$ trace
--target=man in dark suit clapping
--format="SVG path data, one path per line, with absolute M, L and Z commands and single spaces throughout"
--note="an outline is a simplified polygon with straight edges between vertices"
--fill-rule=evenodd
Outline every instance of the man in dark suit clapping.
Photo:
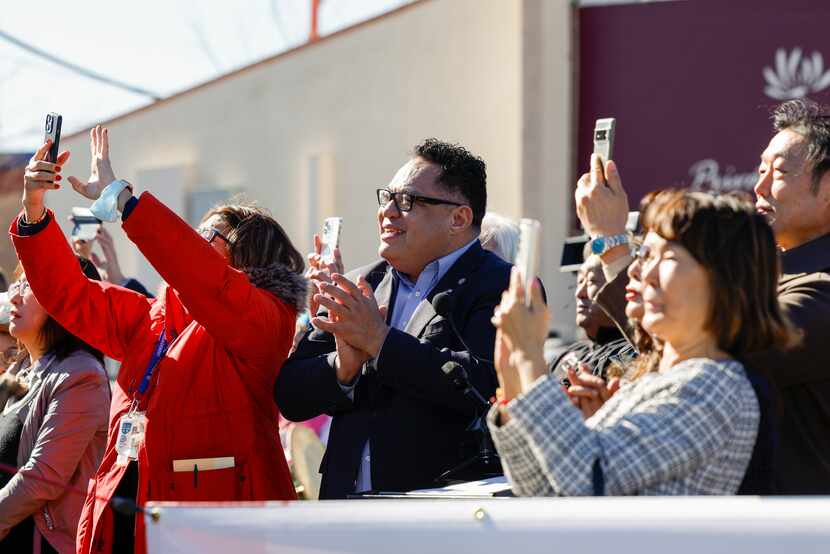
M 496 332 L 489 319 L 509 281 L 510 265 L 482 248 L 477 238 L 486 208 L 486 175 L 484 162 L 460 146 L 430 139 L 416 146 L 413 157 L 400 169 L 386 188 L 377 190 L 380 261 L 345 275 L 331 275 L 331 283 L 318 282 L 321 293 L 314 297 L 323 307 L 282 369 L 275 386 L 275 399 L 284 416 L 298 422 L 326 412 L 334 416 L 323 464 L 320 498 L 343 498 L 352 493 L 373 490 L 402 491 L 431 486 L 440 474 L 462 461 L 461 445 L 465 429 L 475 415 L 475 408 L 442 372 L 442 365 L 451 360 L 464 365 L 474 386 L 488 398 L 498 385 L 492 363 L 477 362 L 452 331 L 450 323 L 436 313 L 430 302 L 440 292 L 451 291 L 451 318 L 474 355 L 491 360 Z

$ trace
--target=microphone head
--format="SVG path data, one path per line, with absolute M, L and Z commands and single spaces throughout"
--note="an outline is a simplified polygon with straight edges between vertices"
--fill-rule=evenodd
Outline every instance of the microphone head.
M 453 304 L 452 289 L 439 293 L 433 298 L 432 303 L 433 308 L 437 314 L 445 318 L 447 318 L 452 310 Z
M 442 371 L 445 375 L 449 376 L 459 368 L 463 368 L 460 364 L 454 361 L 450 360 L 441 366 Z

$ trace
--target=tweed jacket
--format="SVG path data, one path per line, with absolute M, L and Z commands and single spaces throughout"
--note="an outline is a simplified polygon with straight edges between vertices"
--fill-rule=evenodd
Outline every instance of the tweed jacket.
M 726 495 L 736 493 L 747 467 L 756 437 L 760 415 L 756 396 L 740 362 L 691 359 L 680 363 L 665 373 L 650 373 L 623 387 L 590 418 L 585 421 L 551 376 L 544 376 L 526 393 L 512 400 L 506 407 L 511 417 L 503 427 L 497 424 L 498 411 L 495 407 L 488 415 L 489 427 L 514 493 L 520 496 L 589 495 L 594 493 L 593 468 L 597 460 L 604 476 L 605 493 L 611 495 Z

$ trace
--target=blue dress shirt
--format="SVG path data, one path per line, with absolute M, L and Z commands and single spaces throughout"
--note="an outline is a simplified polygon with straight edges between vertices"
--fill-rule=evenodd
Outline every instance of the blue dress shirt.
M 414 283 L 410 279 L 393 269 L 394 278 L 399 282 L 389 322 L 391 327 L 400 330 L 404 330 L 417 307 L 422 301 L 426 301 L 427 296 L 455 263 L 478 239 L 478 237 L 460 248 L 428 264 L 422 271 Z M 370 443 L 368 439 L 363 450 L 355 486 L 355 492 L 362 492 L 371 490 L 371 464 Z M 344 392 L 353 400 L 354 390 L 360 375 L 351 385 L 340 385 Z

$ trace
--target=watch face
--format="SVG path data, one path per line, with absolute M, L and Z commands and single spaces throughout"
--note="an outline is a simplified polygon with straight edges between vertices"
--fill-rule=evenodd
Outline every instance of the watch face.
M 605 249 L 605 241 L 604 237 L 598 237 L 592 241 L 591 245 L 591 249 L 593 253 L 598 255 L 603 253 Z

